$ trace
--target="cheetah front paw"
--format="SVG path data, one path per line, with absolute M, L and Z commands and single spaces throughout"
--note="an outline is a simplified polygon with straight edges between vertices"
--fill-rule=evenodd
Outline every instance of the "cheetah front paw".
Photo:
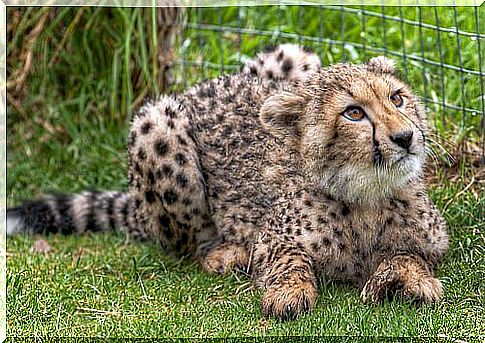
M 310 311 L 313 307 L 316 301 L 317 295 L 317 290 L 313 283 L 309 282 L 303 282 L 297 285 L 279 284 L 270 286 L 264 294 L 261 303 L 261 309 L 265 317 L 270 317 L 272 316 L 283 321 L 296 319 L 300 315 Z
M 398 275 L 394 269 L 392 264 L 388 261 L 384 260 L 379 266 L 375 273 L 369 279 L 364 286 L 360 294 L 362 301 L 366 303 L 375 303 L 387 296 L 392 289 L 396 288 L 399 281 Z
M 427 277 L 422 279 L 416 280 L 405 285 L 402 290 L 402 294 L 404 298 L 415 300 L 422 303 L 432 303 L 437 301 L 441 298 L 443 291 L 442 285 L 440 281 L 436 278 L 431 277 Z
M 430 303 L 438 301 L 442 294 L 442 285 L 440 281 L 432 276 L 420 266 L 407 257 L 400 256 L 391 261 L 386 260 L 382 261 L 376 271 L 367 282 L 361 292 L 361 297 L 364 302 L 375 303 L 382 299 L 386 296 L 393 293 L 406 299 L 417 301 L 419 303 Z
M 233 270 L 246 270 L 249 260 L 249 256 L 247 251 L 244 247 L 232 244 L 227 244 L 225 245 L 217 246 L 214 248 L 202 259 L 201 264 L 206 271 L 217 274 L 223 274 Z

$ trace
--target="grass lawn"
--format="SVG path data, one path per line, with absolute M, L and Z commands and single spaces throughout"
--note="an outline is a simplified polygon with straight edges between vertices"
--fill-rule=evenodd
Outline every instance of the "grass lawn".
M 210 276 L 188 261 L 179 261 L 168 257 L 154 244 L 129 241 L 117 234 L 90 234 L 80 237 L 55 235 L 30 237 L 18 236 L 7 239 L 7 336 L 192 337 L 291 336 L 444 336 L 479 342 L 485 331 L 485 270 L 483 162 L 458 157 L 451 167 L 439 162 L 434 169 L 429 192 L 447 220 L 451 239 L 450 248 L 438 272 L 446 293 L 439 304 L 417 308 L 409 302 L 393 301 L 374 306 L 361 304 L 358 290 L 343 284 L 323 284 L 313 312 L 293 322 L 282 323 L 262 317 L 259 307 L 261 291 L 252 287 L 250 280 L 243 275 Z M 125 147 L 129 117 L 140 94 L 157 93 L 150 67 L 151 57 L 157 50 L 143 50 L 142 40 L 150 39 L 151 9 L 90 9 L 77 16 L 77 9 L 60 9 L 49 17 L 32 49 L 35 62 L 23 86 L 9 92 L 8 115 L 7 203 L 11 205 L 49 191 L 73 192 L 95 187 L 101 189 L 126 189 Z M 310 40 L 304 42 L 315 47 L 325 64 L 343 60 L 360 61 L 376 54 L 372 47 L 385 47 L 427 103 L 434 130 L 454 145 L 483 152 L 483 131 L 480 127 L 480 116 L 463 110 L 462 106 L 480 111 L 483 92 L 476 76 L 421 62 L 413 56 L 457 66 L 461 58 L 464 68 L 475 71 L 480 69 L 476 41 L 465 35 L 460 37 L 461 56 L 457 54 L 457 38 L 446 32 L 441 32 L 441 54 L 436 47 L 437 31 L 406 24 L 404 38 L 400 34 L 403 27 L 399 21 L 384 21 L 370 13 L 381 13 L 381 8 L 368 8 L 368 14 L 347 12 L 344 19 L 341 12 L 328 8 L 322 21 L 319 8 L 264 7 L 257 9 L 203 9 L 188 12 L 188 29 L 177 40 L 183 60 L 175 69 L 176 90 L 199 79 L 220 74 L 220 62 L 227 66 L 236 65 L 264 45 L 278 40 L 273 36 L 226 31 L 221 35 L 212 30 L 196 29 L 197 24 L 235 26 L 299 33 L 303 37 L 327 37 L 361 44 L 364 37 L 365 47 Z M 442 26 L 473 32 L 480 26 L 469 18 L 483 17 L 483 7 L 477 12 L 472 9 L 410 9 L 386 8 L 386 15 L 393 18 L 401 14 L 409 21 L 416 21 L 420 15 L 428 25 L 435 25 L 437 16 Z M 15 26 L 8 39 L 9 73 L 22 67 L 21 56 L 23 31 L 30 32 L 42 16 L 44 8 L 31 9 L 17 20 L 15 9 L 9 8 L 8 24 Z M 37 239 L 46 239 L 53 250 L 44 255 L 30 250 Z M 391 53 L 403 53 L 403 40 L 407 59 Z M 443 107 L 445 100 L 459 109 Z M 361 35 L 363 19 L 367 36 Z M 278 41 L 292 41 L 282 36 Z

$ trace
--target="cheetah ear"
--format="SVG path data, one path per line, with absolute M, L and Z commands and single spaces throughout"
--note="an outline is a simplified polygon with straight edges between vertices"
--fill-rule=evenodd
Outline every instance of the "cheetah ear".
M 395 62 L 392 60 L 384 56 L 379 56 L 377 57 L 371 58 L 367 64 L 367 67 L 370 71 L 379 73 L 388 74 L 394 74 L 396 70 L 395 69 Z
M 299 122 L 305 108 L 305 102 L 303 97 L 290 92 L 281 92 L 270 97 L 265 101 L 260 111 L 260 119 L 263 127 L 275 136 L 281 139 L 291 145 L 296 146 L 301 135 L 300 132 Z

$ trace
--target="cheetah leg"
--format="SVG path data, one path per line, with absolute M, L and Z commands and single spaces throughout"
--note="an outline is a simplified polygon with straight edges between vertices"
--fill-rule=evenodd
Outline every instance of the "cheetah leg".
M 136 222 L 153 239 L 157 240 L 170 251 L 178 256 L 189 255 L 195 256 L 203 254 L 205 246 L 214 239 L 216 231 L 209 219 L 205 188 L 196 147 L 196 142 L 190 132 L 190 122 L 183 107 L 170 97 L 164 97 L 155 103 L 145 105 L 133 119 L 129 137 L 129 189 L 134 202 Z
M 256 264 L 255 268 L 256 282 L 266 288 L 261 303 L 261 309 L 264 316 L 268 317 L 272 316 L 280 320 L 294 320 L 300 315 L 310 311 L 314 307 L 317 297 L 317 284 L 310 257 L 304 253 L 301 249 L 296 249 L 293 245 L 289 246 L 277 246 L 272 245 L 262 249 L 257 247 L 255 255 Z
M 415 255 L 397 255 L 389 260 L 383 260 L 380 264 L 377 269 L 365 285 L 361 293 L 361 297 L 364 302 L 369 302 L 374 303 L 393 292 L 401 294 L 404 298 L 416 300 L 423 303 L 430 303 L 439 300 L 442 294 L 442 286 L 440 281 L 434 277 L 427 267 L 423 259 Z

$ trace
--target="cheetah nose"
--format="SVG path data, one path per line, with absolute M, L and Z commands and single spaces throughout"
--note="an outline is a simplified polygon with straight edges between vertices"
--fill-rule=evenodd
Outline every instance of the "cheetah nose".
M 405 149 L 409 149 L 412 143 L 413 131 L 404 131 L 390 136 L 391 141 L 398 145 L 399 146 Z

